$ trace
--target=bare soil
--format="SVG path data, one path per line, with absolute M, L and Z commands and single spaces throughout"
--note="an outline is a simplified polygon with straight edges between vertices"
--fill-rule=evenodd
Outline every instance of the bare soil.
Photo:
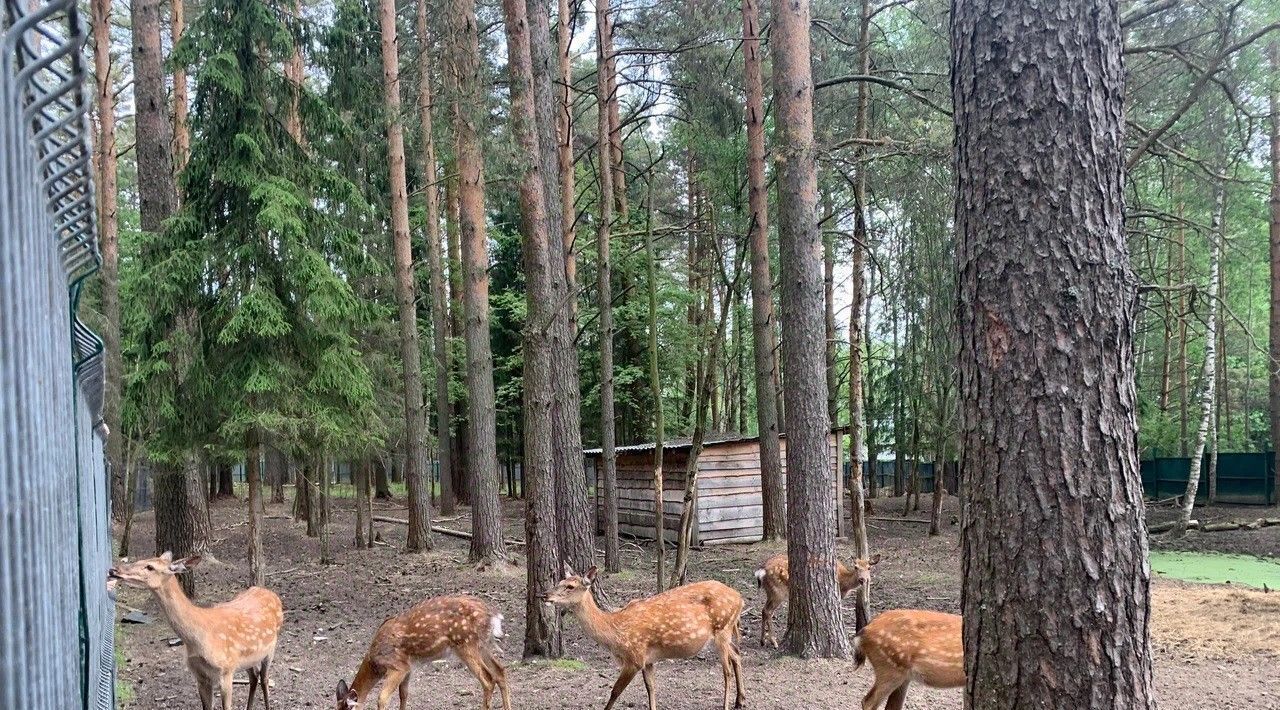
M 1280 558 L 1280 526 L 1271 526 L 1254 530 L 1245 529 L 1213 532 L 1202 532 L 1190 529 L 1183 538 L 1175 539 L 1166 534 L 1152 536 L 1151 549 L 1199 552 L 1218 552 L 1266 557 Z M 1229 521 L 1250 522 L 1262 518 L 1280 518 L 1280 508 L 1259 506 L 1209 505 L 1195 507 L 1192 518 L 1204 524 Z M 1148 506 L 1148 525 L 1175 520 L 1180 510 L 1170 504 Z
M 515 708 L 602 708 L 617 672 L 611 658 L 570 618 L 565 619 L 566 660 L 522 664 L 524 568 L 476 572 L 467 562 L 467 541 L 436 535 L 436 551 L 423 555 L 401 555 L 406 529 L 391 523 L 377 526 L 387 545 L 361 551 L 353 548 L 351 501 L 336 501 L 331 531 L 338 564 L 320 566 L 318 540 L 305 537 L 303 526 L 289 520 L 286 506 L 268 506 L 264 543 L 270 566 L 268 585 L 283 597 L 287 617 L 271 677 L 274 708 L 330 708 L 338 679 L 350 680 L 380 620 L 432 595 L 463 593 L 479 595 L 505 614 L 507 637 L 500 643 L 500 658 L 508 667 Z M 1160 706 L 1165 709 L 1280 710 L 1277 638 L 1280 633 L 1280 597 L 1203 585 L 1188 585 L 1156 581 L 1152 630 Z M 783 544 L 710 547 L 693 554 L 690 579 L 718 579 L 740 590 L 746 600 L 743 649 L 749 708 L 856 708 L 873 680 L 869 667 L 855 672 L 849 660 L 801 660 L 759 647 L 760 597 L 752 576 L 757 564 Z M 869 530 L 874 548 L 886 557 L 875 569 L 874 608 L 912 607 L 959 611 L 959 525 L 944 525 L 943 536 L 928 538 L 924 524 L 874 519 Z M 135 607 L 158 617 L 156 624 L 122 626 L 123 661 L 119 676 L 136 690 L 132 708 L 199 709 L 194 683 L 185 667 L 183 649 L 166 644 L 173 635 L 149 593 L 121 589 L 119 614 Z M 199 568 L 200 602 L 226 600 L 242 588 L 246 580 L 244 502 L 223 500 L 214 505 L 214 553 L 223 564 Z M 711 651 L 696 660 L 662 663 L 658 669 L 658 702 L 664 710 L 719 708 L 721 677 Z M 475 708 L 480 702 L 479 685 L 458 661 L 450 659 L 416 671 L 409 707 Z M 624 571 L 603 580 L 612 605 L 653 592 L 651 549 L 624 543 Z M 963 707 L 960 691 L 914 687 L 907 698 L 907 709 L 958 710 Z M 135 552 L 149 554 L 153 548 L 153 518 L 143 513 L 134 523 L 132 545 Z M 522 502 L 510 501 L 504 507 L 509 538 L 522 538 Z M 644 687 L 638 680 L 622 695 L 619 708 L 645 708 Z M 1205 533 L 1203 543 L 1238 553 L 1227 533 Z M 877 500 L 877 516 L 895 517 L 901 501 Z M 379 502 L 377 513 L 402 518 L 402 505 Z M 465 531 L 470 523 L 465 516 L 439 524 Z M 958 510 L 957 500 L 948 498 L 944 523 Z M 236 703 L 243 703 L 247 687 L 237 684 Z

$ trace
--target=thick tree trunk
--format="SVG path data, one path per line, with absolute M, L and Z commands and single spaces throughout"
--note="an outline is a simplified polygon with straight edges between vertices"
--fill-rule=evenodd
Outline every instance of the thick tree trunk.
M 809 8 L 808 0 L 774 0 L 771 39 L 777 134 L 779 224 L 782 282 L 784 396 L 787 425 L 787 490 L 788 555 L 791 562 L 791 588 L 786 647 L 801 657 L 846 657 L 850 650 L 835 578 L 836 509 L 832 500 L 833 483 L 828 448 L 830 425 L 825 406 L 825 379 L 823 369 L 823 308 L 822 243 L 817 224 L 817 197 L 816 156 L 813 131 L 813 85 L 810 61 Z
M 127 472 L 123 452 L 125 436 L 121 418 L 121 403 L 123 388 L 123 365 L 121 343 L 121 310 L 119 290 L 118 183 L 115 130 L 115 89 L 111 74 L 111 0 L 93 0 L 92 6 L 96 99 L 98 115 L 95 151 L 99 242 L 102 260 L 101 272 L 102 304 L 105 325 L 103 332 L 106 371 L 103 406 L 104 421 L 109 431 L 106 454 L 109 467 L 112 516 L 117 522 L 124 521 L 129 504 L 127 498 Z
M 1120 25 L 1116 0 L 1053 0 L 1035 5 L 1015 0 L 975 0 L 953 2 L 951 32 L 957 188 L 959 368 L 964 512 L 962 567 L 967 707 L 995 710 L 1027 707 L 1154 710 L 1146 538 L 1137 452 L 1133 339 L 1136 279 L 1130 267 L 1124 232 L 1124 81 Z
M 616 174 L 613 163 L 615 156 L 610 140 L 598 140 L 599 203 L 600 213 L 597 241 L 598 256 L 597 260 L 601 382 L 600 389 L 602 455 L 600 460 L 605 513 L 605 538 L 613 541 L 615 564 L 618 529 L 617 471 L 616 467 L 613 341 L 613 321 L 610 242 L 614 203 L 607 197 L 614 194 Z M 609 12 L 609 0 L 596 0 L 597 62 L 598 136 L 611 136 L 611 74 L 612 58 L 607 52 L 611 46 Z
M 233 471 L 233 467 L 229 464 L 221 463 L 215 466 L 216 479 L 217 485 L 215 494 L 217 498 L 235 498 Z
M 424 425 L 421 362 L 416 305 L 416 282 L 409 229 L 408 202 L 405 171 L 405 155 L 400 110 L 399 62 L 396 32 L 396 9 L 394 0 L 379 0 L 384 99 L 387 113 L 388 161 L 390 174 L 391 206 L 397 303 L 400 332 L 400 353 L 402 361 L 407 452 L 404 476 L 408 494 L 408 532 L 406 549 L 411 552 L 427 551 L 433 544 L 431 533 L 430 487 Z
M 364 458 L 355 464 L 353 473 L 354 478 L 356 518 L 354 541 L 357 549 L 373 547 L 373 537 L 372 516 L 370 492 L 370 480 L 372 473 L 372 464 L 370 459 Z
M 285 504 L 284 487 L 288 477 L 287 459 L 281 451 L 273 445 L 268 445 L 266 454 L 267 474 L 272 486 L 272 493 L 270 503 L 275 504 Z
M 1209 298 L 1206 319 L 1204 363 L 1201 378 L 1201 391 L 1199 405 L 1199 420 L 1191 456 L 1188 480 L 1181 504 L 1180 515 L 1169 535 L 1176 538 L 1183 536 L 1189 524 L 1196 500 L 1206 446 L 1211 433 L 1214 401 L 1217 395 L 1217 372 L 1219 312 L 1220 306 L 1217 297 L 1221 276 L 1221 260 L 1224 236 L 1223 225 L 1225 206 L 1225 186 L 1220 180 L 1215 189 L 1215 201 L 1210 234 L 1208 294 L 1216 294 Z
M 573 13 L 579 7 L 581 0 L 558 0 L 557 33 L 557 52 L 559 79 L 559 100 L 557 106 L 557 128 L 558 140 L 557 153 L 560 177 L 560 190 L 564 268 L 569 316 L 569 332 L 572 338 L 577 333 L 577 285 L 575 251 L 577 215 L 573 134 L 573 112 L 574 94 L 572 80 L 571 42 Z
M 261 465 L 260 436 L 256 430 L 250 430 L 246 435 L 245 445 L 246 449 L 246 482 L 248 490 L 247 500 L 248 506 L 248 561 L 250 569 L 250 585 L 261 586 L 265 583 L 265 562 L 263 554 L 262 535 L 263 519 L 262 508 Z
M 608 135 L 610 154 L 608 165 L 613 173 L 610 180 L 611 192 L 602 194 L 612 194 L 618 219 L 625 223 L 628 218 L 628 212 L 619 101 L 617 79 L 616 57 L 614 49 L 613 19 L 610 15 L 609 0 L 597 0 L 596 7 L 598 60 L 602 61 L 596 73 L 604 72 L 604 84 L 597 83 L 597 95 L 599 104 L 605 111 L 607 120 L 606 129 L 598 133 L 599 137 Z
M 152 464 L 152 497 L 155 519 L 155 551 L 157 555 L 170 550 L 176 559 L 196 553 L 194 532 L 203 525 L 207 528 L 207 520 L 201 522 L 198 504 L 192 500 L 192 491 L 187 484 L 197 478 L 190 476 L 186 466 Z M 187 596 L 193 596 L 195 592 L 195 573 L 187 573 L 178 577 Z
M 185 167 L 190 155 L 190 139 L 188 115 L 189 94 L 185 67 L 179 64 L 174 66 L 173 75 L 173 150 L 175 174 L 180 173 Z M 171 30 L 172 46 L 177 46 L 185 31 L 185 15 L 184 0 L 171 0 Z
M 549 2 L 535 2 L 529 9 L 530 45 L 540 161 L 544 188 L 543 193 L 548 231 L 554 241 L 548 254 L 551 302 L 551 354 L 555 392 L 552 408 L 552 446 L 558 544 L 561 559 L 577 570 L 585 570 L 594 564 L 595 551 L 593 513 L 582 456 L 579 362 L 576 346 L 575 284 L 571 290 L 565 279 L 573 267 L 566 260 L 571 260 L 572 224 L 575 214 L 572 196 L 573 169 L 572 150 L 560 145 L 560 130 L 569 131 L 555 82 L 556 75 L 563 70 L 557 60 L 550 33 Z M 606 536 L 606 569 L 614 573 L 620 569 L 616 537 Z M 569 181 L 569 195 L 567 200 L 562 183 Z
M 1274 458 L 1276 481 L 1275 490 L 1280 491 L 1280 43 L 1273 41 L 1268 48 L 1271 76 L 1271 84 L 1269 93 L 1270 129 L 1270 164 L 1271 182 L 1269 206 L 1270 210 L 1269 243 L 1270 284 L 1269 399 L 1271 444 Z
M 379 500 L 391 500 L 393 497 L 390 488 L 389 476 L 387 468 L 384 461 L 379 460 L 375 466 L 375 498 Z
M 559 657 L 561 650 L 557 611 L 548 607 L 542 597 L 559 582 L 561 567 L 557 541 L 556 509 L 552 446 L 554 385 L 550 334 L 554 328 L 557 307 L 553 284 L 557 282 L 551 251 L 560 247 L 559 230 L 552 230 L 547 217 L 546 185 L 535 98 L 528 10 L 525 0 L 502 0 L 507 39 L 512 132 L 523 161 L 518 173 L 527 313 L 523 335 L 524 441 L 523 471 L 526 489 L 525 539 L 527 567 L 525 656 Z
M 331 481 L 332 477 L 331 460 L 326 456 L 320 459 L 317 472 L 319 479 L 319 503 L 318 516 L 319 520 L 320 564 L 325 565 L 335 564 L 336 561 L 332 554 L 329 530 L 329 522 L 331 515 Z
M 460 241 L 461 233 L 461 210 L 459 177 L 449 177 L 445 183 L 446 223 L 446 239 L 449 269 L 448 273 L 450 314 L 451 373 L 463 367 L 462 377 L 465 381 L 465 348 L 462 343 L 463 331 L 463 282 Z M 453 488 L 457 502 L 466 505 L 471 503 L 470 481 L 466 469 L 466 432 L 467 406 L 464 387 L 463 395 L 452 401 L 453 417 L 453 435 L 451 439 L 451 453 Z M 457 88 L 455 72 L 447 68 L 445 75 L 451 104 L 457 107 Z M 455 157 L 446 163 L 445 175 L 456 176 L 458 171 L 458 163 Z M 455 135 L 455 152 L 457 147 L 457 139 Z
M 323 501 L 321 497 L 321 478 L 324 474 L 321 467 L 323 463 L 309 458 L 302 467 L 302 477 L 304 481 L 306 506 L 306 533 L 308 537 L 319 538 L 322 533 Z
M 752 331 L 755 372 L 756 418 L 760 444 L 763 521 L 764 540 L 780 539 L 786 535 L 786 495 L 781 469 L 775 365 L 775 326 L 773 308 L 773 290 L 768 237 L 768 195 L 766 191 L 763 84 L 760 54 L 760 21 L 757 0 L 742 0 L 744 30 L 743 54 L 745 63 L 748 191 L 750 218 L 748 233 L 751 252 Z
M 461 250 L 464 275 L 464 296 L 468 402 L 467 431 L 468 454 L 466 468 L 471 479 L 472 533 L 470 557 L 473 562 L 488 564 L 504 561 L 507 555 L 501 528 L 497 471 L 495 400 L 492 356 L 490 343 L 488 258 L 484 203 L 484 180 L 478 117 L 483 105 L 478 33 L 474 0 L 453 0 L 450 14 L 456 46 L 453 58 L 458 85 L 454 109 L 454 124 L 460 185 Z
M 430 277 L 433 346 L 432 351 L 435 369 L 435 429 L 438 445 L 439 468 L 441 473 L 440 511 L 443 516 L 454 515 L 456 500 L 452 477 L 452 454 L 450 424 L 452 409 L 449 397 L 450 348 L 448 341 L 449 323 L 447 313 L 447 300 L 439 226 L 440 221 L 433 121 L 433 98 L 431 84 L 432 63 L 431 42 L 427 20 L 427 0 L 417 0 L 416 29 L 421 52 L 420 62 L 418 110 L 421 127 L 422 153 L 422 167 L 426 183 L 424 194 L 427 219 L 426 239 Z

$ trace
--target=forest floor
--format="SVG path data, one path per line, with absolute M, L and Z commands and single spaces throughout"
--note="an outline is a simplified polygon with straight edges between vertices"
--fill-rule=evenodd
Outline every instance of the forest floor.
M 376 525 L 388 545 L 358 551 L 350 544 L 354 517 L 350 501 L 336 500 L 331 529 L 337 565 L 320 566 L 318 540 L 305 537 L 303 526 L 289 520 L 286 506 L 268 506 L 264 540 L 269 586 L 282 596 L 286 619 L 271 676 L 273 708 L 331 708 L 338 679 L 351 679 L 377 626 L 385 618 L 433 595 L 467 593 L 483 597 L 506 616 L 506 638 L 499 643 L 499 657 L 508 667 L 514 708 L 602 708 L 617 673 L 611 658 L 570 617 L 565 621 L 565 661 L 520 663 L 524 610 L 524 567 L 476 572 L 468 565 L 466 540 L 436 535 L 436 550 L 422 555 L 400 554 L 407 530 L 393 523 Z M 1216 585 L 1195 585 L 1159 579 L 1153 585 L 1152 629 L 1158 699 L 1165 710 L 1211 707 L 1226 710 L 1280 710 L 1280 595 Z M 743 616 L 743 655 L 749 709 L 857 708 L 874 677 L 869 667 L 855 672 L 848 660 L 802 661 L 759 646 L 761 595 L 752 576 L 759 561 L 786 547 L 780 543 L 705 548 L 692 555 L 690 580 L 718 579 L 741 591 L 748 604 Z M 929 539 L 926 525 L 880 519 L 869 522 L 873 549 L 885 554 L 873 582 L 874 609 L 909 607 L 959 611 L 959 525 L 945 525 L 943 535 Z M 134 689 L 132 708 L 198 709 L 199 703 L 182 648 L 167 646 L 173 635 L 149 593 L 122 588 L 118 613 L 137 608 L 158 618 L 152 625 L 122 625 L 120 678 Z M 202 602 L 226 600 L 242 588 L 248 573 L 243 561 L 247 532 L 242 501 L 218 501 L 213 507 L 214 553 L 224 564 L 200 566 L 198 578 Z M 720 708 L 721 677 L 711 651 L 695 660 L 660 663 L 657 688 L 660 706 L 667 710 Z M 479 684 L 452 658 L 416 671 L 409 707 L 473 708 L 480 704 Z M 652 592 L 652 550 L 624 542 L 624 572 L 603 578 L 614 605 Z M 1280 527 L 1259 531 L 1208 533 L 1188 538 L 1196 550 L 1253 551 L 1280 557 Z M 957 710 L 963 706 L 960 691 L 916 687 L 907 697 L 907 709 Z M 132 530 L 132 549 L 145 554 L 153 549 L 153 516 L 139 514 Z M 522 538 L 522 501 L 506 501 L 504 509 L 508 538 Z M 638 679 L 622 696 L 618 708 L 645 708 L 644 686 Z M 375 513 L 403 518 L 402 503 L 377 501 Z M 877 500 L 877 517 L 893 518 L 901 501 Z M 439 524 L 466 531 L 470 520 L 465 516 Z M 948 497 L 944 523 L 958 512 L 958 500 Z M 1275 513 L 1273 509 L 1245 508 L 1244 517 Z M 245 702 L 244 677 L 236 687 L 236 703 Z M 841 541 L 841 556 L 851 557 L 850 549 Z M 785 610 L 774 623 L 785 628 Z M 1266 535 L 1258 544 L 1243 538 Z

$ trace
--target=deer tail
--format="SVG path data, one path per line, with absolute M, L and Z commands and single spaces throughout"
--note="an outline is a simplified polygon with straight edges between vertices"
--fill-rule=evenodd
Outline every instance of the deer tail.
M 862 633 L 860 632 L 855 635 L 853 640 L 854 650 L 854 657 L 855 665 L 854 670 L 859 669 L 866 662 L 866 657 L 862 649 Z
M 762 588 L 764 580 L 766 576 L 766 571 L 764 568 L 760 568 L 755 571 L 754 575 L 757 583 L 757 588 Z

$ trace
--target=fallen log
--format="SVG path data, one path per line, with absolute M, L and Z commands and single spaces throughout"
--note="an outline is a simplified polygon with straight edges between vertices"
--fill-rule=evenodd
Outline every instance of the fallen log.
M 1157 534 L 1171 531 L 1175 526 L 1176 521 L 1168 521 L 1170 522 L 1161 523 L 1154 525 L 1148 528 L 1148 534 Z M 1187 529 L 1199 529 L 1200 525 L 1199 520 L 1190 520 L 1187 526 Z
M 1239 529 L 1244 526 L 1242 523 L 1234 521 L 1225 521 L 1223 522 L 1209 523 L 1202 526 L 1201 530 L 1205 532 L 1211 532 L 1235 530 Z
M 432 525 L 431 531 L 444 535 L 469 540 L 473 537 L 471 533 L 463 531 Z M 375 515 L 371 518 L 377 522 L 391 523 L 394 524 L 407 525 L 409 520 L 384 516 Z M 510 545 L 517 545 L 521 546 L 525 545 L 525 541 L 509 538 L 504 541 Z
M 930 524 L 932 521 L 925 519 L 919 519 L 900 517 L 869 517 L 868 520 L 886 522 L 900 522 L 924 524 Z

